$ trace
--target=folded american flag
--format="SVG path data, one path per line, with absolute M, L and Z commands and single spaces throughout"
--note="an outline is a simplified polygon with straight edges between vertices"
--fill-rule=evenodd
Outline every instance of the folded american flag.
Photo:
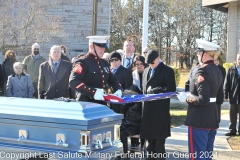
M 153 94 L 146 94 L 130 95 L 126 95 L 122 97 L 123 102 L 119 102 L 119 100 L 112 99 L 109 101 L 105 101 L 108 102 L 118 104 L 130 103 L 135 102 L 149 101 L 156 100 L 165 99 L 170 98 L 170 97 L 178 94 L 178 92 L 165 92 L 167 93 Z

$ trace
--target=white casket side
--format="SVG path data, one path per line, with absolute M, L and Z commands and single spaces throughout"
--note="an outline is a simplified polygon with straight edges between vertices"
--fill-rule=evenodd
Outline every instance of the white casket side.
M 69 102 L 49 100 L 33 99 L 6 97 L 0 97 L 0 146 L 6 146 L 16 148 L 22 148 L 32 150 L 40 150 L 46 152 L 54 152 L 58 151 L 65 152 L 76 152 L 80 153 L 99 152 L 114 152 L 123 146 L 119 141 L 119 125 L 124 115 L 117 114 L 107 107 L 107 106 L 99 104 L 86 102 Z

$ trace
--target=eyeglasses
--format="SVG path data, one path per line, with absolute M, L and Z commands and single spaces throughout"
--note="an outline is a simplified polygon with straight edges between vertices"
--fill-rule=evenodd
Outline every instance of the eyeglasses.
M 145 54 L 148 52 L 143 52 Z
M 143 64 L 141 63 L 139 64 L 135 64 L 135 66 L 143 66 Z
M 110 62 L 117 61 L 120 59 L 110 59 Z

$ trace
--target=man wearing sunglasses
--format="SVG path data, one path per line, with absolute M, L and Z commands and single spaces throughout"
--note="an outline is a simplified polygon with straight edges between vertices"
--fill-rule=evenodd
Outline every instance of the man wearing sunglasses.
M 110 36 L 88 36 L 89 40 L 89 51 L 85 58 L 76 61 L 70 76 L 70 87 L 76 91 L 76 99 L 79 101 L 85 101 L 98 103 L 103 104 L 107 104 L 103 101 L 104 99 L 104 93 L 107 88 L 105 87 L 107 86 L 111 86 L 116 96 L 121 97 L 122 93 L 120 84 L 113 74 L 112 73 L 110 69 L 109 64 L 106 60 L 102 59 L 103 53 L 104 55 L 105 48 L 107 48 L 107 40 Z
M 120 83 L 123 90 L 128 89 L 129 89 L 133 82 L 133 79 L 131 70 L 128 69 L 123 67 L 121 64 L 121 55 L 117 51 L 113 51 L 109 56 L 109 59 L 111 67 L 111 71 Z M 117 113 L 120 113 L 120 109 L 119 105 L 113 104 L 111 104 L 110 107 L 113 110 Z
M 214 140 L 215 140 L 216 131 L 219 126 L 219 117 L 216 103 L 223 103 L 223 77 L 221 72 L 218 67 L 214 63 L 214 56 L 216 56 L 216 52 L 219 46 L 211 42 L 206 41 L 201 39 L 197 39 L 198 49 L 194 52 L 197 52 L 198 60 L 202 64 L 197 70 L 195 74 L 189 80 L 189 90 L 191 94 L 185 99 L 188 104 L 187 116 L 185 121 L 185 125 L 188 126 L 188 143 L 190 159 L 194 158 L 201 159 L 201 153 L 208 153 L 207 157 L 202 157 L 203 159 L 207 159 L 212 156 Z
M 141 121 L 141 125 L 140 138 L 148 140 L 149 144 L 147 148 L 148 154 L 148 158 L 154 158 L 154 155 L 164 155 L 165 151 L 165 139 L 170 136 L 170 98 L 166 98 L 168 99 L 159 100 L 147 101 L 143 103 L 143 113 Z M 144 70 L 143 75 L 142 81 L 143 94 L 156 94 L 168 92 L 172 92 L 176 91 L 176 85 L 174 73 L 173 69 L 165 65 L 161 60 L 157 51 L 153 50 L 149 50 L 146 55 L 145 62 L 150 65 Z M 156 157 L 156 159 L 161 159 L 161 157 Z

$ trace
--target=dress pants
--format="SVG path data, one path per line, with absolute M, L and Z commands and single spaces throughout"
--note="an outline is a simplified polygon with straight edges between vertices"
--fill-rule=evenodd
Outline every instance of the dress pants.
M 237 123 L 237 119 L 238 115 L 240 118 L 240 104 L 230 104 L 230 123 L 229 127 L 230 133 L 232 133 L 236 134 L 237 130 L 236 127 Z M 238 132 L 240 132 L 240 126 L 238 123 Z
M 38 82 L 33 82 L 33 86 L 35 91 L 34 92 L 33 96 L 38 99 Z
M 202 129 L 190 127 L 188 127 L 188 142 L 189 156 L 189 160 L 211 160 L 212 158 L 213 152 L 213 148 L 216 132 L 216 130 L 206 129 Z
M 146 156 L 148 157 L 145 159 L 150 160 L 156 159 L 159 160 L 165 160 L 166 158 L 165 143 L 165 139 L 148 139 L 148 144 L 149 144 L 147 148 L 147 152 L 148 151 Z
M 221 104 L 215 104 L 217 105 L 217 109 L 219 117 L 219 124 L 221 120 Z

